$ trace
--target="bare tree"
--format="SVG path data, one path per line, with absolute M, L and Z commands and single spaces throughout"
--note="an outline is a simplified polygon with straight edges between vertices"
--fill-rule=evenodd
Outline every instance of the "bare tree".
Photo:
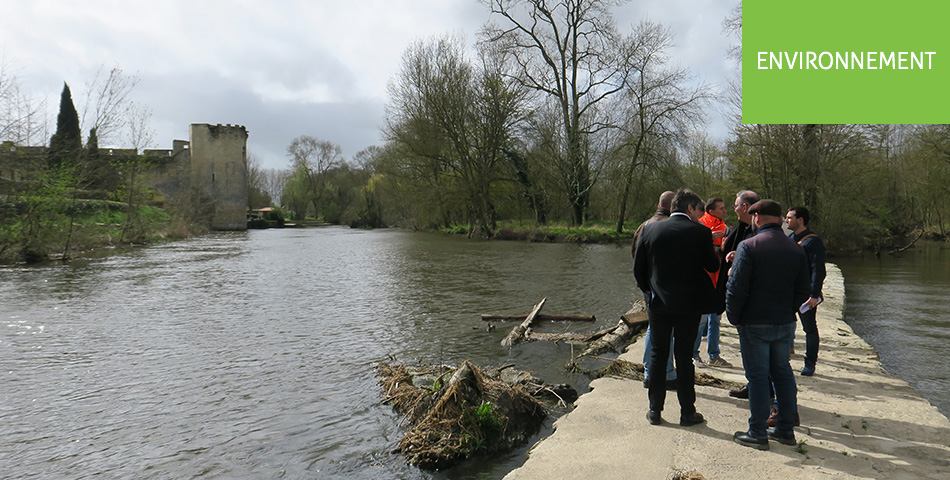
M 49 123 L 47 113 L 47 104 L 45 100 L 38 100 L 27 95 L 23 91 L 17 71 L 13 64 L 0 54 L 0 141 L 8 140 L 22 146 L 39 145 L 45 145 L 49 138 Z
M 351 160 L 351 162 L 355 167 L 367 170 L 371 170 L 375 168 L 375 164 L 383 152 L 383 148 L 375 145 L 372 145 L 356 153 Z
M 493 185 L 498 179 L 500 166 L 505 160 L 503 150 L 519 117 L 521 96 L 504 71 L 504 52 L 487 48 L 480 52 L 480 63 L 476 64 L 465 58 L 464 45 L 460 39 L 444 37 L 430 42 L 416 44 L 406 52 L 402 71 L 391 91 L 391 104 L 387 136 L 407 149 L 419 164 L 431 166 L 453 180 L 450 185 L 460 193 L 472 235 L 478 230 L 488 236 L 494 235 L 496 216 L 492 196 Z
M 263 169 L 261 172 L 263 183 L 262 187 L 276 205 L 284 206 L 283 195 L 284 187 L 287 183 L 293 172 L 288 169 Z
M 249 151 L 247 155 L 248 181 L 248 207 L 254 209 L 267 207 L 272 204 L 272 197 L 267 193 L 265 172 L 261 165 L 261 160 L 259 156 Z
M 139 174 L 148 164 L 149 160 L 144 154 L 144 149 L 152 147 L 154 143 L 155 132 L 150 128 L 151 110 L 147 107 L 133 103 L 128 105 L 125 114 L 127 119 L 125 137 L 127 142 L 134 150 L 134 154 L 129 158 L 121 159 L 120 171 L 125 181 L 124 190 L 127 210 L 120 241 L 135 241 L 137 236 L 144 232 L 139 213 L 139 207 L 149 194 L 149 187 L 139 178 Z
M 489 6 L 492 15 L 502 20 L 503 26 L 487 23 L 482 34 L 486 42 L 498 42 L 511 55 L 518 67 L 516 78 L 522 85 L 550 99 L 557 104 L 562 135 L 558 140 L 556 160 L 565 164 L 559 169 L 563 172 L 574 224 L 581 224 L 587 217 L 593 180 L 590 165 L 589 137 L 594 130 L 613 126 L 597 117 L 598 113 L 607 111 L 596 107 L 623 91 L 634 69 L 630 39 L 623 38 L 616 30 L 610 8 L 625 1 L 597 0 L 481 0 Z
M 738 5 L 734 6 L 729 15 L 722 21 L 723 32 L 738 39 L 738 43 L 731 46 L 728 53 L 729 57 L 734 59 L 741 69 L 741 58 L 742 48 L 741 44 L 742 36 L 742 2 L 740 1 Z
M 136 113 L 132 105 L 131 93 L 138 84 L 140 80 L 138 76 L 125 74 L 121 68 L 115 66 L 106 73 L 104 65 L 97 70 L 96 75 L 91 82 L 86 84 L 85 98 L 81 121 L 85 132 L 95 127 L 100 143 L 107 144 L 116 140 L 114 136 L 121 135 L 127 124 L 137 120 L 129 116 Z
M 342 148 L 335 143 L 306 135 L 302 135 L 294 139 L 288 147 L 287 152 L 291 159 L 294 177 L 304 184 L 308 201 L 312 204 L 315 216 L 319 215 L 320 204 L 327 192 L 327 183 L 328 177 L 327 172 L 343 163 Z
M 621 125 L 622 139 L 618 146 L 624 153 L 620 158 L 620 168 L 624 171 L 616 231 L 622 232 L 631 191 L 635 181 L 636 169 L 651 158 L 648 146 L 658 143 L 673 145 L 682 144 L 691 128 L 703 121 L 703 110 L 710 97 L 709 89 L 703 84 L 690 86 L 689 72 L 685 69 L 668 67 L 667 51 L 672 45 L 672 36 L 668 28 L 649 22 L 642 22 L 634 32 L 634 56 L 637 72 L 625 90 L 622 104 L 624 121 Z

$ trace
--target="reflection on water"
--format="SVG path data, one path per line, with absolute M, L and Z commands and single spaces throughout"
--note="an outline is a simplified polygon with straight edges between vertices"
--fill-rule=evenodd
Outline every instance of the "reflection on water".
M 846 292 L 845 321 L 880 354 L 881 361 L 888 372 L 906 380 L 936 406 L 945 415 L 950 415 L 950 371 L 945 360 L 950 358 L 950 304 L 947 293 L 950 289 L 950 243 L 918 242 L 917 247 L 892 256 L 842 259 L 836 260 L 845 276 Z
M 460 238 L 398 232 L 325 228 L 222 234 L 130 251 L 64 266 L 0 270 L 0 469 L 6 477 L 78 478 L 83 476 L 169 478 L 497 478 L 523 461 L 523 450 L 486 465 L 470 465 L 452 472 L 432 474 L 408 467 L 391 450 L 403 433 L 398 417 L 381 402 L 373 367 L 382 360 L 458 363 L 466 358 L 483 365 L 509 363 L 537 372 L 551 382 L 586 386 L 587 379 L 565 373 L 562 367 L 571 357 L 570 346 L 541 343 L 520 346 L 509 352 L 498 344 L 509 329 L 503 325 L 489 334 L 479 313 L 525 313 L 544 296 L 548 313 L 595 314 L 597 325 L 549 324 L 541 329 L 587 331 L 615 323 L 633 299 L 629 252 L 625 247 L 471 241 Z

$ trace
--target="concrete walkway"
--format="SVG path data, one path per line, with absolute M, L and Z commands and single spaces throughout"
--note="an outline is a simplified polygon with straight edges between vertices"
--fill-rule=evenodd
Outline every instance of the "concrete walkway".
M 697 410 L 706 417 L 707 423 L 691 427 L 678 426 L 679 410 L 675 392 L 668 393 L 663 425 L 651 426 L 644 417 L 648 407 L 647 391 L 640 382 L 626 379 L 604 378 L 591 382 L 592 391 L 581 396 L 574 410 L 556 421 L 554 434 L 539 442 L 530 452 L 526 464 L 506 475 L 505 480 L 538 479 L 671 479 L 675 472 L 693 472 L 703 475 L 689 478 L 762 480 L 819 478 L 946 479 L 950 473 L 950 421 L 904 381 L 888 374 L 880 364 L 877 354 L 843 322 L 844 282 L 839 269 L 829 263 L 825 289 L 826 301 L 817 310 L 822 341 L 816 376 L 799 377 L 804 349 L 804 334 L 799 330 L 791 363 L 798 383 L 801 427 L 796 428 L 797 447 L 770 442 L 770 451 L 758 451 L 732 442 L 733 432 L 748 429 L 748 401 L 729 397 L 727 390 L 711 387 L 697 387 Z M 736 366 L 729 368 L 703 368 L 696 371 L 745 384 L 735 329 L 723 317 L 722 356 Z M 642 341 L 632 345 L 620 358 L 640 364 L 642 360 Z

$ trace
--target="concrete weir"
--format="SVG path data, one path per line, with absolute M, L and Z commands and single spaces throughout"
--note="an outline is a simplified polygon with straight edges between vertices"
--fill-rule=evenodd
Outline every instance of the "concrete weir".
M 692 478 L 753 480 L 831 478 L 944 479 L 950 466 L 950 421 L 904 381 L 885 372 L 875 351 L 843 322 L 844 280 L 837 266 L 828 264 L 824 303 L 818 309 L 818 320 L 822 341 L 815 377 L 798 376 L 803 364 L 804 336 L 799 328 L 791 363 L 796 375 L 801 426 L 795 429 L 797 447 L 770 442 L 770 451 L 755 450 L 733 443 L 733 432 L 748 429 L 748 401 L 729 397 L 727 390 L 698 385 L 696 409 L 706 417 L 706 423 L 690 427 L 678 426 L 679 410 L 675 392 L 668 392 L 663 425 L 651 426 L 644 417 L 648 408 L 647 392 L 639 381 L 605 377 L 591 382 L 592 391 L 581 396 L 573 411 L 557 420 L 554 433 L 533 447 L 525 464 L 507 475 L 505 480 L 589 478 L 606 479 L 641 479 Z M 736 330 L 723 318 L 721 355 L 735 366 L 726 368 L 708 367 L 697 371 L 733 382 L 745 383 Z M 621 359 L 642 363 L 642 341 L 631 345 Z

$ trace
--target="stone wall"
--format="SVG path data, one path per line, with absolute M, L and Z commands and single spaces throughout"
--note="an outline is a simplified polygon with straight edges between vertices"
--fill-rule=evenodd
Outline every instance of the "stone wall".
M 191 124 L 190 129 L 190 141 L 174 140 L 172 149 L 145 150 L 141 153 L 148 159 L 149 167 L 142 174 L 145 182 L 160 193 L 165 207 L 182 208 L 198 210 L 196 218 L 207 218 L 213 230 L 247 230 L 248 176 L 246 149 L 248 134 L 244 126 L 232 125 Z M 32 172 L 44 164 L 47 147 L 20 147 L 4 141 L 0 153 L 0 194 L 11 193 L 15 182 L 29 178 Z M 135 156 L 135 149 L 101 148 L 100 155 L 115 158 Z
M 210 198 L 214 203 L 211 227 L 216 230 L 247 230 L 248 176 L 246 154 L 247 131 L 243 126 L 199 124 L 192 124 L 190 128 L 190 151 L 191 155 L 190 176 L 192 183 L 204 197 Z

